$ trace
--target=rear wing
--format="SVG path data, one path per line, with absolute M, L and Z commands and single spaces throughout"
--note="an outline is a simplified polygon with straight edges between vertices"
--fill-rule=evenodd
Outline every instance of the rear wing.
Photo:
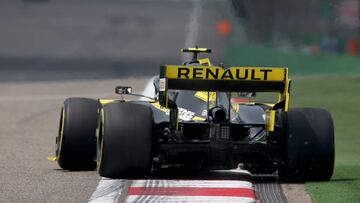
M 159 99 L 160 105 L 167 108 L 168 106 L 168 97 L 167 93 L 169 89 L 182 90 L 212 91 L 233 92 L 279 92 L 279 103 L 284 101 L 285 111 L 288 109 L 289 97 L 289 90 L 290 80 L 288 77 L 288 68 L 264 67 L 231 67 L 227 69 L 215 66 L 192 66 L 170 65 L 166 65 L 160 67 L 160 80 Z

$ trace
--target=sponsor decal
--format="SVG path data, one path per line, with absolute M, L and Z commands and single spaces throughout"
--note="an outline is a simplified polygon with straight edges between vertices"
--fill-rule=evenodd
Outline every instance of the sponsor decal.
M 171 65 L 167 66 L 167 70 L 166 77 L 173 79 L 186 79 L 209 80 L 240 80 L 263 81 L 284 81 L 286 73 L 287 68 L 273 68 L 251 67 L 233 67 L 226 69 L 220 67 L 212 66 L 179 66 Z
M 259 70 L 253 69 L 227 69 L 223 70 L 219 68 L 212 69 L 210 68 L 193 68 L 191 69 L 187 67 L 181 67 L 183 68 L 178 68 L 177 74 L 177 78 L 182 79 L 216 79 L 223 80 L 227 79 L 234 80 L 234 79 L 239 80 L 267 80 L 268 78 L 268 74 L 272 72 L 272 70 L 270 69 L 257 69 Z
M 193 112 L 183 108 L 178 108 L 179 112 L 178 113 L 178 118 L 184 121 L 188 121 L 192 120 L 195 116 L 195 112 Z M 161 111 L 165 112 L 166 115 L 170 115 L 170 113 L 169 109 L 163 108 L 162 109 L 160 105 L 158 104 L 160 103 L 152 103 L 153 106 L 157 109 Z
M 195 116 L 195 113 L 191 111 L 187 110 L 183 108 L 177 108 L 179 109 L 179 113 L 178 118 L 185 121 L 189 121 L 193 119 L 192 118 Z
M 165 91 L 166 89 L 166 78 L 160 78 L 159 81 L 159 91 Z

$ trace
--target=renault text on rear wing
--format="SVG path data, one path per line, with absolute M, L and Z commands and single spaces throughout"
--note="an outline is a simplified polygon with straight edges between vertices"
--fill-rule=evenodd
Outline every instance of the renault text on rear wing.
M 215 66 L 190 66 L 168 65 L 160 67 L 160 89 L 159 96 L 160 104 L 167 107 L 167 92 L 169 89 L 184 90 L 211 91 L 236 92 L 279 92 L 280 94 L 279 100 L 284 100 L 287 104 L 288 102 L 289 83 L 288 72 L 288 68 L 272 67 L 231 67 L 227 69 Z

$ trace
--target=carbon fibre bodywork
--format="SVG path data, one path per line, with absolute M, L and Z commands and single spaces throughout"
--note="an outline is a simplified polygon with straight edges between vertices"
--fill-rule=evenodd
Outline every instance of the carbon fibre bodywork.
M 247 165 L 257 165 L 263 167 L 273 165 L 279 158 L 278 147 L 270 142 L 269 135 L 266 131 L 265 119 L 266 111 L 271 109 L 271 105 L 250 103 L 234 104 L 230 106 L 230 114 L 220 122 L 209 121 L 209 111 L 208 103 L 197 95 L 199 91 L 180 90 L 172 93 L 172 100 L 176 103 L 179 110 L 177 129 L 171 128 L 170 109 L 162 107 L 158 101 L 146 100 L 142 99 L 139 101 L 127 101 L 147 106 L 152 109 L 154 119 L 153 146 L 153 169 L 172 166 L 181 167 L 181 166 L 190 167 L 214 169 L 227 169 L 237 167 L 239 163 L 243 163 Z M 218 102 L 216 106 L 228 110 L 224 106 L 228 105 L 228 99 L 226 94 L 218 93 Z

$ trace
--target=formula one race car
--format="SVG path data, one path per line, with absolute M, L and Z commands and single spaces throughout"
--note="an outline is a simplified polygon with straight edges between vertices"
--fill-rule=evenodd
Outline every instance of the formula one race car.
M 331 115 L 325 109 L 309 108 L 299 108 L 289 109 L 290 83 L 288 68 L 262 67 L 234 67 L 226 68 L 213 65 L 209 59 L 198 59 L 199 53 L 210 53 L 211 49 L 199 48 L 182 49 L 193 55 L 192 59 L 182 65 L 161 65 L 159 77 L 153 77 L 152 96 L 133 94 L 131 87 L 123 86 L 116 87 L 116 93 L 122 95 L 120 99 L 112 100 L 80 98 L 69 98 L 65 100 L 61 113 L 59 134 L 56 139 L 56 156 L 51 159 L 56 160 L 61 168 L 71 170 L 92 170 L 96 168 L 101 176 L 113 178 L 132 178 L 143 177 L 156 170 L 168 167 L 191 167 L 204 170 L 237 168 L 238 164 L 254 172 L 266 169 L 277 171 L 280 180 L 288 182 L 319 181 L 329 180 L 333 174 L 334 156 L 334 129 Z M 123 95 L 136 95 L 142 98 L 132 101 L 123 99 Z M 266 102 L 272 98 L 272 103 Z

